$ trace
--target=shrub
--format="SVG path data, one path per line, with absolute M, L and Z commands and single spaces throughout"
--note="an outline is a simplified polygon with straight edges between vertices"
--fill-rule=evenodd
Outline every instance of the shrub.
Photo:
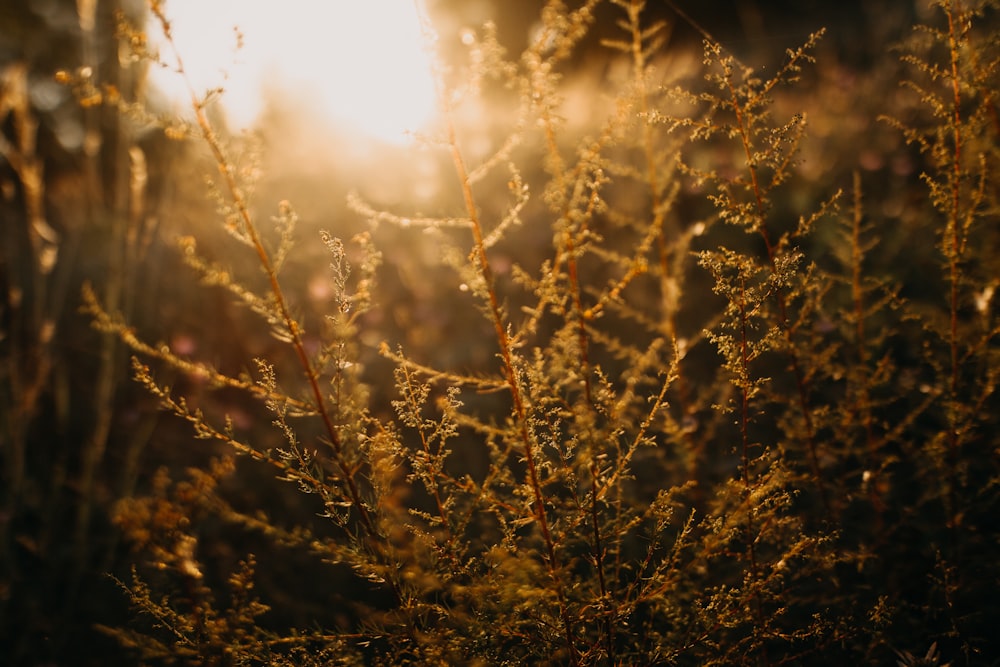
M 541 11 L 539 34 L 512 59 L 489 23 L 468 40 L 467 66 L 438 72 L 442 127 L 427 143 L 452 163 L 455 209 L 440 217 L 385 210 L 355 193 L 350 206 L 370 227 L 347 242 L 323 231 L 333 299 L 327 312 L 309 312 L 296 262 L 297 216 L 290 202 L 258 206 L 241 138 L 225 136 L 209 114 L 213 94 L 192 96 L 193 124 L 166 127 L 201 144 L 217 171 L 210 194 L 233 249 L 223 249 L 211 232 L 182 236 L 178 252 L 204 286 L 246 309 L 276 342 L 222 368 L 145 339 L 87 288 L 83 297 L 94 323 L 133 349 L 135 378 L 218 456 L 176 481 L 158 473 L 147 496 L 120 500 L 115 521 L 141 557 L 122 585 L 145 625 L 109 630 L 147 661 L 234 664 L 759 664 L 912 661 L 912 652 L 967 665 L 993 659 L 997 542 L 989 522 L 997 507 L 995 260 L 997 139 L 995 6 L 946 2 L 902 49 L 913 97 L 888 110 L 881 131 L 898 133 L 915 149 L 928 206 L 912 205 L 910 243 L 893 249 L 870 217 L 883 193 L 868 191 L 857 167 L 850 182 L 816 183 L 801 161 L 814 111 L 796 87 L 814 64 L 820 30 L 770 73 L 751 68 L 706 34 L 702 66 L 665 80 L 666 25 L 648 21 L 639 0 L 588 1 L 573 9 L 553 0 Z M 582 132 L 569 120 L 573 57 L 599 13 L 614 10 L 621 31 L 603 42 L 609 60 L 628 64 L 605 105 L 595 104 Z M 374 345 L 390 264 L 419 277 L 414 291 L 448 313 L 425 316 L 390 341 Z M 478 100 L 510 114 L 509 126 L 487 154 L 469 158 L 463 110 Z M 314 592 L 308 603 L 265 583 L 295 565 Z M 241 495 L 239 479 L 258 478 L 264 469 L 305 497 L 293 499 L 279 489 Z M 897 263 L 931 261 L 940 272 L 903 284 L 892 277 Z M 425 343 L 430 335 L 466 349 L 463 362 Z M 172 375 L 204 391 L 188 396 L 163 379 Z M 169 23 L 158 2 L 151 7 L 169 42 Z M 420 257 L 438 254 L 444 267 L 424 267 Z M 303 606 L 327 607 L 310 618 L 298 618 Z M 132 45 L 146 44 L 139 31 L 124 28 Z M 239 251 L 253 259 L 253 268 L 229 258 Z M 251 421 L 231 417 L 236 402 Z

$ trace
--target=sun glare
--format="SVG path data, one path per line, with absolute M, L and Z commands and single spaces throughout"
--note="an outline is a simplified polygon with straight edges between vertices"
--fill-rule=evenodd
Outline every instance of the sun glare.
M 343 129 L 390 143 L 404 142 L 408 131 L 419 130 L 432 116 L 435 106 L 430 60 L 413 0 L 287 0 L 283 2 L 248 2 L 244 0 L 170 0 L 165 4 L 175 42 L 197 91 L 219 86 L 225 88 L 224 104 L 228 120 L 237 127 L 252 126 L 271 96 L 282 96 L 293 105 L 319 105 L 319 112 Z M 184 86 L 172 72 L 164 71 L 156 74 L 155 83 L 167 96 L 181 103 L 185 101 Z M 309 116 L 318 116 L 311 107 Z

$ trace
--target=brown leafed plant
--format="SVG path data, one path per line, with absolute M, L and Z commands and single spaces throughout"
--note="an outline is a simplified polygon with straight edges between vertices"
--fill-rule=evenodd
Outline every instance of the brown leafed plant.
M 451 165 L 451 210 L 437 218 L 351 196 L 351 209 L 369 228 L 351 239 L 300 231 L 293 204 L 256 202 L 252 145 L 222 132 L 211 113 L 217 93 L 190 89 L 193 123 L 161 122 L 169 133 L 199 144 L 213 167 L 209 195 L 231 245 L 223 253 L 212 232 L 182 236 L 177 250 L 203 287 L 244 308 L 248 330 L 272 339 L 226 369 L 146 339 L 89 287 L 84 305 L 97 327 L 132 348 L 135 379 L 218 455 L 175 481 L 159 472 L 146 495 L 120 500 L 114 519 L 136 553 L 136 567 L 120 582 L 137 612 L 134 627 L 107 628 L 147 664 L 840 664 L 922 654 L 964 665 L 996 661 L 997 537 L 990 520 L 998 508 L 995 290 L 997 235 L 996 3 L 943 2 L 902 48 L 907 81 L 881 130 L 904 137 L 923 173 L 913 187 L 928 202 L 910 219 L 905 246 L 887 247 L 879 190 L 868 189 L 856 166 L 840 183 L 810 182 L 803 166 L 815 106 L 796 90 L 817 66 L 822 30 L 787 52 L 781 66 L 755 70 L 704 32 L 703 62 L 683 69 L 662 23 L 638 0 L 551 2 L 539 13 L 539 29 L 523 52 L 510 56 L 490 23 L 466 40 L 466 62 L 437 71 L 441 126 L 425 143 Z M 383 334 L 377 330 L 386 265 L 424 277 L 416 292 L 449 311 L 445 345 L 466 348 L 465 365 L 423 343 L 433 322 Z M 582 131 L 569 119 L 574 57 L 607 16 L 618 22 L 600 48 L 615 68 Z M 323 313 L 307 309 L 298 261 L 302 239 L 325 249 L 333 300 Z M 488 151 L 468 152 L 465 107 L 483 100 L 504 112 L 505 129 Z M 313 601 L 266 583 L 300 571 Z M 248 497 L 239 480 L 269 477 L 289 484 Z M 894 265 L 928 261 L 937 275 L 892 274 Z M 77 79 L 76 87 L 139 116 L 142 112 Z M 147 59 L 143 33 L 122 22 L 122 37 Z M 172 46 L 170 19 L 154 1 L 153 20 Z M 184 78 L 183 53 L 161 55 Z M 237 420 L 216 393 L 243 407 Z M 166 377 L 202 388 L 194 397 Z

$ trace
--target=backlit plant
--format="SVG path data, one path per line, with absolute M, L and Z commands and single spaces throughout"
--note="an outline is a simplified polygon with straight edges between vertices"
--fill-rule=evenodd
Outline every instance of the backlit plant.
M 491 23 L 463 36 L 464 58 L 437 69 L 440 125 L 422 141 L 451 167 L 440 216 L 351 194 L 350 209 L 368 228 L 349 239 L 302 227 L 292 202 L 259 200 L 256 143 L 224 133 L 211 112 L 218 93 L 190 89 L 192 120 L 158 119 L 87 78 L 64 76 L 78 91 L 200 146 L 212 168 L 208 194 L 229 246 L 212 231 L 188 230 L 176 251 L 207 291 L 239 305 L 247 329 L 222 336 L 271 337 L 236 362 L 186 354 L 141 334 L 90 287 L 83 290 L 85 308 L 96 326 L 131 347 L 136 381 L 191 427 L 185 447 L 212 443 L 212 460 L 172 480 L 166 470 L 150 476 L 147 494 L 120 499 L 113 519 L 134 550 L 136 567 L 120 582 L 137 612 L 134 626 L 107 629 L 147 663 L 234 664 L 839 664 L 925 654 L 961 665 L 994 661 L 998 542 L 990 521 L 998 509 L 996 260 L 997 240 L 996 4 L 944 1 L 901 49 L 907 80 L 880 128 L 904 138 L 921 170 L 906 246 L 889 247 L 878 188 L 869 189 L 858 167 L 826 184 L 808 179 L 804 161 L 816 107 L 801 90 L 821 57 L 822 29 L 768 70 L 747 65 L 706 33 L 701 63 L 672 52 L 667 29 L 640 0 L 566 2 L 547 1 L 527 49 L 511 56 Z M 381 284 L 395 271 L 423 277 L 413 293 L 447 309 L 446 345 L 468 349 L 461 359 L 425 344 L 433 318 L 379 331 L 395 296 Z M 583 112 L 574 104 L 574 56 L 610 16 L 619 28 L 598 47 L 611 64 L 602 99 Z M 331 297 L 321 309 L 309 306 L 302 266 L 324 249 Z M 303 622 L 295 600 L 267 581 L 286 576 L 298 569 L 321 612 Z M 169 64 L 184 78 L 183 53 L 150 54 L 143 33 L 121 20 L 121 36 L 137 57 Z M 917 286 L 893 276 L 894 265 L 922 261 L 941 270 Z M 476 104 L 496 111 L 488 151 L 467 120 Z M 153 2 L 153 22 L 173 45 L 165 7 Z M 284 482 L 248 497 L 241 478 Z

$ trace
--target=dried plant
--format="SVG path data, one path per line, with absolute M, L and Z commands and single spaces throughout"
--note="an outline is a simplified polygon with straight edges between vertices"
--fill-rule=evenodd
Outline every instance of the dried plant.
M 148 494 L 122 494 L 111 513 L 133 563 L 118 579 L 136 615 L 130 626 L 101 625 L 144 664 L 841 664 L 848 661 L 975 665 L 995 660 L 996 535 L 988 527 L 998 507 L 996 262 L 997 236 L 997 5 L 946 0 L 901 48 L 908 78 L 881 127 L 904 140 L 923 172 L 907 192 L 922 193 L 901 247 L 881 225 L 880 192 L 855 165 L 831 184 L 809 181 L 804 165 L 813 117 L 830 122 L 801 89 L 823 59 L 821 29 L 768 70 L 747 65 L 705 31 L 701 64 L 671 49 L 669 27 L 640 0 L 548 1 L 524 52 L 510 55 L 492 23 L 462 36 L 464 61 L 442 50 L 436 76 L 441 125 L 421 139 L 450 169 L 446 212 L 437 217 L 352 192 L 348 206 L 368 229 L 350 238 L 304 229 L 290 201 L 259 202 L 258 144 L 226 133 L 212 113 L 220 91 L 190 90 L 190 121 L 156 117 L 115 89 L 76 74 L 63 76 L 85 103 L 101 103 L 200 148 L 210 167 L 208 198 L 219 224 L 181 235 L 176 254 L 200 281 L 200 293 L 237 306 L 247 346 L 208 330 L 196 356 L 131 323 L 120 285 L 83 291 L 84 309 L 98 330 L 133 350 L 133 377 L 205 447 L 181 475 L 163 468 L 148 478 Z M 598 47 L 615 69 L 584 119 L 572 104 L 575 56 L 609 16 L 618 26 Z M 163 32 L 168 53 L 151 54 L 145 33 L 121 18 L 119 35 L 137 61 L 158 63 L 188 80 L 164 4 L 150 2 L 152 21 Z M 382 331 L 394 271 L 414 277 L 408 286 L 448 323 L 436 331 L 432 315 Z M 314 310 L 302 295 L 314 247 L 324 251 L 330 301 Z M 465 122 L 473 105 L 498 109 L 488 150 Z M 893 272 L 910 260 L 941 269 L 914 285 Z M 461 361 L 427 340 L 464 350 Z M 81 474 L 92 479 L 99 452 Z

